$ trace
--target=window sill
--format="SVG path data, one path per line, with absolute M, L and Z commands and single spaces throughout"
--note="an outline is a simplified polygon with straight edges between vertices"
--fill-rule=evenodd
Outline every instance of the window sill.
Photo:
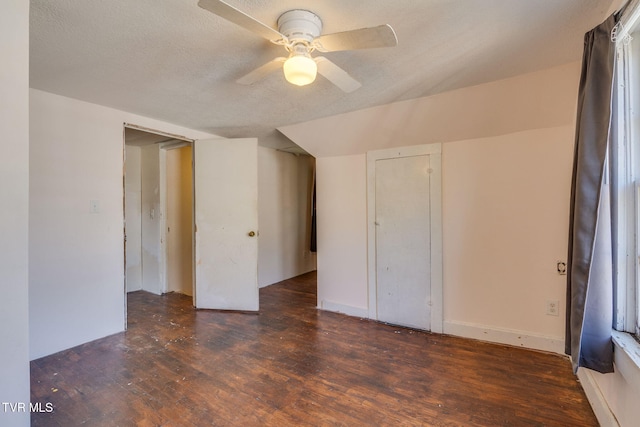
M 614 346 L 614 360 L 615 368 L 636 391 L 640 393 L 640 344 L 630 334 L 613 330 L 612 335 Z

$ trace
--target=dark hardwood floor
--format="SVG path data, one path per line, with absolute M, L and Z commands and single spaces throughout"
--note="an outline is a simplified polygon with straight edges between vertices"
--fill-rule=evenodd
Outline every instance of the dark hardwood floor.
M 179 294 L 157 296 L 142 292 L 129 294 L 129 330 L 31 362 L 32 402 L 52 403 L 54 412 L 32 414 L 32 426 L 312 426 L 595 426 L 598 424 L 566 358 L 556 355 L 400 328 L 338 314 L 316 310 L 315 273 L 310 273 L 260 290 L 261 306 L 259 315 L 251 314 L 193 310 L 190 298 Z

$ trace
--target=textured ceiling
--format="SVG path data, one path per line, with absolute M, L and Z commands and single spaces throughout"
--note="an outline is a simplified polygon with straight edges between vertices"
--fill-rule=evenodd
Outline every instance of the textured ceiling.
M 199 130 L 230 137 L 257 136 L 262 145 L 281 147 L 291 143 L 274 128 L 392 102 L 420 97 L 525 73 L 581 59 L 583 34 L 603 20 L 610 8 L 611 0 L 288 0 L 227 0 L 231 4 L 275 29 L 278 16 L 290 9 L 309 9 L 321 17 L 325 34 L 388 23 L 395 29 L 399 42 L 397 47 L 324 54 L 362 83 L 362 87 L 347 95 L 321 77 L 307 87 L 297 87 L 287 83 L 280 71 L 251 86 L 238 85 L 235 80 L 255 68 L 284 53 L 283 49 L 198 7 L 196 0 L 31 0 L 30 86 L 37 89 L 115 108 Z

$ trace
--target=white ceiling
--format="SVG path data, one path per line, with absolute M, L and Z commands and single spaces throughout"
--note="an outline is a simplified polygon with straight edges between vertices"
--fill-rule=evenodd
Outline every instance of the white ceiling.
M 278 16 L 290 9 L 308 9 L 319 15 L 323 21 L 325 34 L 388 23 L 395 29 L 399 42 L 397 47 L 391 48 L 328 53 L 324 54 L 362 83 L 362 87 L 347 95 L 320 76 L 311 86 L 299 87 L 288 84 L 280 71 L 251 86 L 238 85 L 235 80 L 260 65 L 284 53 L 283 49 L 198 7 L 196 0 L 31 0 L 30 85 L 34 88 L 229 137 L 258 136 L 262 145 L 277 147 L 292 146 L 275 128 L 392 102 L 421 97 L 542 69 L 581 59 L 583 34 L 602 21 L 610 10 L 611 0 L 280 0 L 226 0 L 231 4 L 275 29 Z

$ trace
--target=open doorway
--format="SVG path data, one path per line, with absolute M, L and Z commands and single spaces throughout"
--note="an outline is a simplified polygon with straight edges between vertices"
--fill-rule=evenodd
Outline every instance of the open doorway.
M 124 159 L 125 277 L 125 293 L 142 290 L 157 294 L 177 292 L 193 296 L 193 194 L 192 141 L 178 136 L 126 125 L 124 130 L 125 152 Z

